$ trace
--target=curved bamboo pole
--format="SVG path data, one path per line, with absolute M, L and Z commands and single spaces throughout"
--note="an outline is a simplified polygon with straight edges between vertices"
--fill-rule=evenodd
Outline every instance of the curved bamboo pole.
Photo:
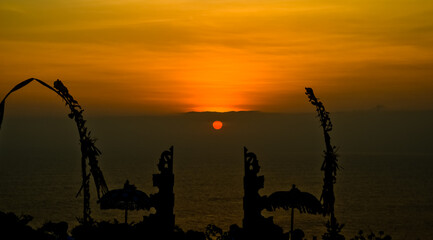
M 335 198 L 334 191 L 334 185 L 336 182 L 336 177 L 339 167 L 336 153 L 335 152 L 335 146 L 331 145 L 329 132 L 332 131 L 333 126 L 330 119 L 329 114 L 326 110 L 322 102 L 317 99 L 314 93 L 312 88 L 305 88 L 306 92 L 305 94 L 307 95 L 311 104 L 315 106 L 319 119 L 320 117 L 321 126 L 323 129 L 326 150 L 324 151 L 325 155 L 325 158 L 321 168 L 322 171 L 324 171 L 324 181 L 322 193 L 320 200 L 323 201 L 324 215 L 330 215 L 330 229 L 329 227 L 330 234 L 329 239 L 339 239 L 339 233 L 344 225 L 342 224 L 338 224 L 334 211 Z
M 101 153 L 95 145 L 95 139 L 90 136 L 90 132 L 85 125 L 86 122 L 82 116 L 83 110 L 76 100 L 70 95 L 67 89 L 60 80 L 54 81 L 54 87 L 52 87 L 46 83 L 36 78 L 30 78 L 18 84 L 8 92 L 0 104 L 0 130 L 3 121 L 5 105 L 5 101 L 10 94 L 24 87 L 33 81 L 39 82 L 39 83 L 58 94 L 70 109 L 71 111 L 68 115 L 69 118 L 74 119 L 79 133 L 82 157 L 81 159 L 82 171 L 82 185 L 77 195 L 77 196 L 83 191 L 84 198 L 83 203 L 84 204 L 83 211 L 83 219 L 78 220 L 83 224 L 91 224 L 93 221 L 91 217 L 90 204 L 89 205 L 90 200 L 89 181 L 90 175 L 93 175 L 94 181 L 96 186 L 98 198 L 99 200 L 101 193 L 104 194 L 109 191 L 103 175 L 99 167 L 97 158 Z M 88 163 L 90 167 L 90 173 L 87 175 L 86 163 L 86 159 L 88 159 Z

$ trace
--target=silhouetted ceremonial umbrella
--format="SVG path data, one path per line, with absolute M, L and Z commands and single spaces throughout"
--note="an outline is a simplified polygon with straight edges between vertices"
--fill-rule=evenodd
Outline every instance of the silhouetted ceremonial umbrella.
M 118 189 L 112 190 L 103 195 L 99 201 L 101 209 L 121 209 L 125 210 L 125 223 L 127 223 L 127 210 L 137 210 L 144 209 L 148 210 L 151 208 L 149 196 L 145 193 L 136 189 L 135 185 L 130 185 L 128 180 L 126 181 L 123 189 Z
M 302 192 L 293 185 L 291 191 L 280 191 L 273 193 L 268 197 L 267 208 L 268 211 L 273 211 L 278 208 L 281 208 L 286 210 L 291 209 L 291 232 L 293 232 L 294 216 L 294 208 L 298 209 L 302 213 L 316 214 L 322 212 L 322 206 L 319 200 L 311 194 L 306 192 Z

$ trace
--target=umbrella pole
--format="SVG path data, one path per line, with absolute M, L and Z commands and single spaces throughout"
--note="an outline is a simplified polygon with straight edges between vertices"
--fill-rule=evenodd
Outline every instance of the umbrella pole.
M 291 213 L 291 228 L 290 235 L 290 239 L 294 239 L 292 237 L 293 233 L 294 221 L 294 208 L 290 209 L 292 210 Z
M 125 209 L 125 224 L 127 224 L 127 213 L 128 209 L 126 207 Z

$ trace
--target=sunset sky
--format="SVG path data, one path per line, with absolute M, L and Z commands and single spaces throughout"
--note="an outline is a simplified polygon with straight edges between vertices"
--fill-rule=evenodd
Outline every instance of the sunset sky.
M 301 0 L 118 0 L 1 0 L 0 5 L 0 99 L 18 82 L 34 77 L 50 83 L 60 78 L 85 109 L 92 113 L 111 114 L 153 114 L 195 111 L 227 111 L 254 110 L 268 112 L 312 112 L 303 91 L 305 86 L 312 87 L 330 111 L 344 111 L 371 110 L 379 106 L 389 110 L 433 110 L 433 0 L 354 0 L 350 1 L 336 0 L 323 1 Z M 21 93 L 17 93 L 8 100 L 7 111 L 31 111 L 35 104 L 51 105 L 52 94 L 34 83 Z

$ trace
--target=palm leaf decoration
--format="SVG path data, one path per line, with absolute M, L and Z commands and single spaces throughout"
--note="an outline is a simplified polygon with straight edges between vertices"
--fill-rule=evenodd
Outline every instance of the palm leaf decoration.
M 305 88 L 310 103 L 316 107 L 317 114 L 320 119 L 322 129 L 324 134 L 326 150 L 324 151 L 325 155 L 323 165 L 322 163 L 321 169 L 324 173 L 324 181 L 322 193 L 320 199 L 323 203 L 324 215 L 330 215 L 329 229 L 328 227 L 329 234 L 324 236 L 323 240 L 332 239 L 340 239 L 341 235 L 339 233 L 344 225 L 342 224 L 338 224 L 334 211 L 335 198 L 334 191 L 334 185 L 336 181 L 337 170 L 339 170 L 339 167 L 336 153 L 335 152 L 336 146 L 331 145 L 329 132 L 332 131 L 333 127 L 329 116 L 329 112 L 326 111 L 324 106 L 322 102 L 317 99 L 314 93 L 312 88 Z
M 38 82 L 44 86 L 57 93 L 57 92 L 55 89 L 44 82 L 38 79 L 32 78 L 30 78 L 18 84 L 13 88 L 8 93 L 4 98 L 0 104 L 0 129 L 1 129 L 3 118 L 4 117 L 5 101 L 10 94 L 22 88 L 28 84 L 33 81 L 37 81 Z
M 79 220 L 84 224 L 87 224 L 93 221 L 90 215 L 90 206 L 89 202 L 90 198 L 89 187 L 89 181 L 90 175 L 92 175 L 95 183 L 98 197 L 100 200 L 100 196 L 108 192 L 108 188 L 101 170 L 98 165 L 97 157 L 101 154 L 100 150 L 95 145 L 95 139 L 91 137 L 90 132 L 85 125 L 86 121 L 84 119 L 82 114 L 84 110 L 82 108 L 74 98 L 70 95 L 68 90 L 60 80 L 55 81 L 53 87 L 38 79 L 34 78 L 30 78 L 16 85 L 4 98 L 0 104 L 0 130 L 3 121 L 5 106 L 5 102 L 8 96 L 14 92 L 24 87 L 30 83 L 35 81 L 46 87 L 59 95 L 71 111 L 68 116 L 75 121 L 79 133 L 82 157 L 82 179 L 83 177 L 82 185 L 77 195 L 78 196 L 82 190 L 84 193 L 84 204 L 83 219 Z M 87 158 L 91 173 L 87 174 L 86 166 L 87 166 L 86 162 Z

